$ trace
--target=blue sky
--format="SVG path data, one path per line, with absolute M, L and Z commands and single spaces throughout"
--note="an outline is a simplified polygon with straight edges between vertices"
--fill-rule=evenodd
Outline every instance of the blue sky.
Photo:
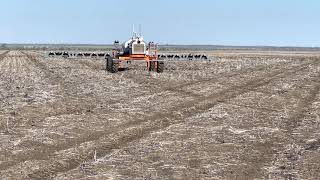
M 0 42 L 11 43 L 66 43 L 107 44 L 111 43 L 116 39 L 124 41 L 131 35 L 132 24 L 141 24 L 145 39 L 154 41 L 164 44 L 202 44 L 225 45 L 264 45 L 287 46 L 320 46 L 320 0 L 314 0 L 196 0 L 113 0 L 0 0 L 1 4 L 0 9 Z

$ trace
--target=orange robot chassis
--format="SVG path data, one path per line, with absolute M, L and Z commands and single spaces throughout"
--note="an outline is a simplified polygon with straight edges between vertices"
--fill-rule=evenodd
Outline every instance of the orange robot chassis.
M 145 54 L 137 54 L 119 55 L 119 49 L 114 49 L 112 53 L 112 56 L 107 57 L 106 60 L 106 70 L 112 73 L 116 73 L 120 70 L 126 70 L 131 63 L 131 62 L 136 61 L 144 61 L 146 62 L 146 66 L 149 71 L 153 71 L 155 72 L 162 73 L 164 70 L 164 60 L 162 60 L 158 59 L 157 51 L 157 47 L 152 44 L 149 44 L 147 52 L 149 53 Z

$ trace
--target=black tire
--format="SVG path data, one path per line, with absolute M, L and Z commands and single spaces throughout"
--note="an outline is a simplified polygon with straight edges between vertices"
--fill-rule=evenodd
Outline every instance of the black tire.
M 107 60 L 107 71 L 111 72 L 112 73 L 117 73 L 118 71 L 118 62 L 115 62 L 112 57 L 108 57 Z
M 156 70 L 155 63 L 154 61 L 150 61 L 150 67 L 149 71 L 155 71 Z
M 158 73 L 162 73 L 164 70 L 164 62 L 162 61 L 158 61 L 157 72 Z
M 119 64 L 116 60 L 116 62 L 112 60 L 112 62 L 111 60 L 112 64 L 110 72 L 113 73 L 117 73 L 119 70 L 118 64 L 119 66 Z
M 106 71 L 110 71 L 109 64 L 109 62 L 110 58 L 108 56 L 106 59 Z

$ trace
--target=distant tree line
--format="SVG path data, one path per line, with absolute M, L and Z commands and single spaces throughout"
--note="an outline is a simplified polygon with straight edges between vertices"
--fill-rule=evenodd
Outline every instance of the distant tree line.
M 0 45 L 0 49 L 8 49 L 7 44 L 4 43 Z

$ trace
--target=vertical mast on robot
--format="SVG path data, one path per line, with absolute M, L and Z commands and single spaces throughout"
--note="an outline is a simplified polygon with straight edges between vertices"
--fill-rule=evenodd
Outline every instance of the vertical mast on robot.
M 135 31 L 135 25 L 133 23 L 133 37 L 134 39 L 137 38 L 137 33 Z
M 139 37 L 143 37 L 142 36 L 141 24 L 139 24 L 139 35 L 138 33 Z

